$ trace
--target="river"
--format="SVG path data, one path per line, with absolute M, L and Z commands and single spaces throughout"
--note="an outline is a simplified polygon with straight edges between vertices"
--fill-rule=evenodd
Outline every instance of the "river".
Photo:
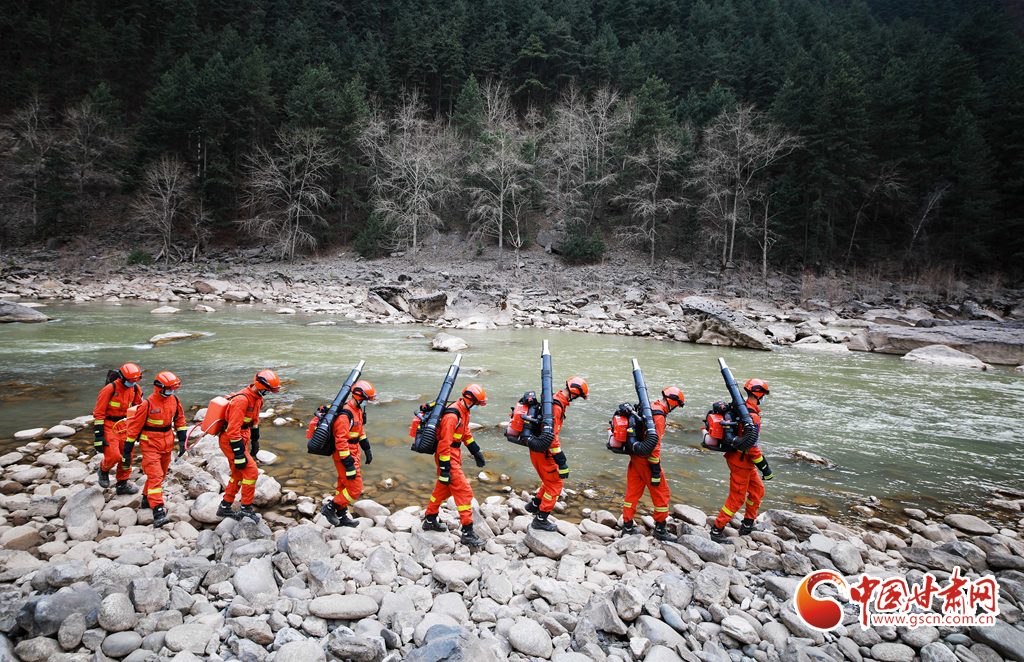
M 1007 370 L 982 373 L 923 368 L 880 354 L 819 354 L 784 348 L 770 353 L 628 337 L 528 329 L 485 332 L 459 331 L 469 344 L 457 385 L 477 381 L 487 389 L 489 404 L 472 418 L 486 427 L 475 435 L 485 452 L 493 482 L 478 482 L 471 457 L 466 466 L 478 498 L 501 492 L 500 473 L 508 474 L 515 489 L 535 490 L 537 483 L 526 449 L 506 442 L 498 426 L 506 424 L 512 404 L 528 389 L 539 390 L 540 340 L 550 339 L 556 385 L 578 373 L 589 382 L 590 398 L 573 403 L 561 434 L 572 472 L 567 486 L 575 490 L 597 489 L 601 499 L 569 498 L 569 509 L 612 507 L 616 513 L 625 485 L 626 459 L 605 451 L 609 416 L 619 402 L 635 401 L 629 359 L 638 358 L 653 395 L 670 383 L 683 389 L 687 407 L 672 413 L 661 451 L 674 500 L 714 513 L 728 492 L 728 471 L 723 457 L 699 449 L 700 423 L 711 402 L 728 397 L 715 359 L 725 357 L 741 384 L 751 376 L 767 380 L 772 394 L 765 399 L 761 446 L 775 471 L 762 507 L 792 508 L 850 519 L 850 507 L 873 495 L 884 500 L 880 516 L 908 505 L 979 510 L 995 488 L 1024 489 L 1019 463 L 1024 379 Z M 434 397 L 452 356 L 429 350 L 434 328 L 419 326 L 370 326 L 321 315 L 279 315 L 262 306 L 226 306 L 214 315 L 184 311 L 173 316 L 148 314 L 155 304 L 55 303 L 41 309 L 57 320 L 43 325 L 0 325 L 0 452 L 15 449 L 14 432 L 90 413 L 107 370 L 130 360 L 143 367 L 145 391 L 158 370 L 172 370 L 183 381 L 179 394 L 186 406 L 203 406 L 213 397 L 245 386 L 258 368 L 273 367 L 287 386 L 267 399 L 267 406 L 287 409 L 303 424 L 276 427 L 264 422 L 261 445 L 282 458 L 266 470 L 288 488 L 317 499 L 332 491 L 336 473 L 329 459 L 305 454 L 305 425 L 316 406 L 331 399 L 357 360 L 366 360 L 365 378 L 374 383 L 380 402 L 368 408 L 368 434 L 374 446 L 374 462 L 363 469 L 368 496 L 391 507 L 422 503 L 433 484 L 433 458 L 409 452 L 408 426 L 417 403 Z M 203 338 L 153 347 L 146 340 L 167 330 L 206 333 Z M 819 454 L 838 464 L 827 470 L 792 458 L 794 447 Z M 304 323 L 333 318 L 337 326 L 305 327 Z M 375 485 L 389 476 L 396 485 L 387 491 Z M 79 448 L 92 437 L 87 429 L 77 434 Z

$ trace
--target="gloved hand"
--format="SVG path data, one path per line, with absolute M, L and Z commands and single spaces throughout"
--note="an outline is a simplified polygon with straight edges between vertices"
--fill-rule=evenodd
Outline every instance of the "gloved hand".
M 102 424 L 94 427 L 95 438 L 94 441 L 94 446 L 97 453 L 100 453 L 106 445 L 104 426 Z
M 135 442 L 130 442 L 126 441 L 123 446 L 122 453 L 122 469 L 127 470 L 131 465 L 133 451 Z
M 250 429 L 250 441 L 258 444 L 260 437 L 260 429 L 258 426 Z
M 250 454 L 254 459 L 259 452 L 260 448 L 259 441 L 255 439 L 251 439 L 250 444 Z
M 350 479 L 354 479 L 357 474 L 357 470 L 355 464 L 355 459 L 350 455 L 341 459 L 342 464 L 346 470 L 346 478 Z
M 177 437 L 179 448 L 179 457 L 185 455 L 186 437 L 186 430 L 177 430 Z
M 756 465 L 762 475 L 762 479 L 765 481 L 772 480 L 773 476 L 773 472 L 770 468 L 766 458 L 762 457 L 760 460 L 755 462 Z
M 231 448 L 233 453 L 233 465 L 235 469 L 240 470 L 246 469 L 248 465 L 248 457 L 246 456 L 244 447 L 241 439 L 236 439 L 229 442 Z
M 442 465 L 439 469 L 439 473 L 438 478 L 439 482 L 446 484 L 450 483 L 450 466 Z
M 569 475 L 569 470 L 567 464 L 562 464 L 564 465 L 559 465 L 558 470 L 559 476 L 563 481 L 568 479 Z
M 359 441 L 359 445 L 363 452 L 365 458 L 365 462 L 367 465 L 371 464 L 373 458 L 371 449 L 369 441 L 364 437 Z
M 477 467 L 481 468 L 485 467 L 486 463 L 485 457 L 482 452 L 479 451 L 473 455 Z
M 650 464 L 651 472 L 651 485 L 654 487 L 660 486 L 662 479 L 662 470 L 660 462 Z

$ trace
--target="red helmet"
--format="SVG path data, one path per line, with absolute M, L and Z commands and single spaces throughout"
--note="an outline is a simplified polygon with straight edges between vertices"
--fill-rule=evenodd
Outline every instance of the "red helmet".
M 479 384 L 473 383 L 466 386 L 462 393 L 462 397 L 466 402 L 470 406 L 476 405 L 485 406 L 487 403 L 485 390 Z
M 374 387 L 367 380 L 359 380 L 353 387 L 351 393 L 354 398 L 361 401 L 367 400 L 372 401 L 376 401 Z
M 759 400 L 770 393 L 767 383 L 759 379 L 751 379 L 746 382 L 744 387 L 748 394 L 752 395 Z
M 683 407 L 685 403 L 685 398 L 683 392 L 678 388 L 674 386 L 670 386 L 662 391 L 662 395 L 669 404 L 669 411 L 670 411 L 678 407 Z
M 588 387 L 585 381 L 582 377 L 576 376 L 566 381 L 566 387 L 570 395 L 570 399 L 574 399 L 581 397 L 586 400 L 589 392 Z
M 120 368 L 119 373 L 120 376 L 124 381 L 133 383 L 139 381 L 142 373 L 139 367 L 133 363 L 126 363 Z
M 278 376 L 274 371 L 268 369 L 260 372 L 254 377 L 254 383 L 264 389 L 277 394 L 280 390 L 280 380 Z
M 173 373 L 168 371 L 163 371 L 158 374 L 154 382 L 154 386 L 163 390 L 177 390 L 181 385 L 180 379 Z

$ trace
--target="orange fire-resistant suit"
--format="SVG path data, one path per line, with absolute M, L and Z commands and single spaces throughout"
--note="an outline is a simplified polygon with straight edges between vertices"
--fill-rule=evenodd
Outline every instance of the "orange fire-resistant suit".
M 93 414 L 95 426 L 103 426 L 105 442 L 102 449 L 103 457 L 100 463 L 101 471 L 106 472 L 117 467 L 116 477 L 118 481 L 127 480 L 130 474 L 130 464 L 126 467 L 122 467 L 123 445 L 126 435 L 126 424 L 119 424 L 120 432 L 115 432 L 115 425 L 126 418 L 127 409 L 142 403 L 142 391 L 139 386 L 125 387 L 121 378 L 104 386 L 99 392 Z
M 656 477 L 652 471 L 652 466 L 656 465 L 660 468 L 660 449 L 666 423 L 667 409 L 661 401 L 655 401 L 651 406 L 659 441 L 654 450 L 648 457 L 631 456 L 628 468 L 626 495 L 623 504 L 623 521 L 632 520 L 635 515 L 639 501 L 645 490 L 649 489 L 654 508 L 653 519 L 657 522 L 665 522 L 668 516 L 670 495 L 667 479 L 662 472 Z
M 426 510 L 426 515 L 438 514 L 441 504 L 450 496 L 454 497 L 462 526 L 472 524 L 472 507 L 473 491 L 461 467 L 461 446 L 471 444 L 474 440 L 468 428 L 469 422 L 469 411 L 461 397 L 455 405 L 446 409 L 441 418 L 437 434 L 438 444 L 435 453 L 435 461 L 438 472 L 438 479 Z
M 258 470 L 255 460 L 250 453 L 251 429 L 258 428 L 260 410 L 263 404 L 263 399 L 250 385 L 238 392 L 228 396 L 229 403 L 226 413 L 226 428 L 219 438 L 219 446 L 227 458 L 231 469 L 231 477 L 223 495 L 223 502 L 232 504 L 240 489 L 242 505 L 251 505 L 254 498 Z
M 333 457 L 338 475 L 337 487 L 333 500 L 339 508 L 346 508 L 350 503 L 359 499 L 363 490 L 363 483 L 361 473 L 361 463 L 360 442 L 366 439 L 364 431 L 364 412 L 351 397 L 335 418 L 332 428 L 336 449 Z M 343 462 L 348 456 L 354 460 L 354 466 L 346 469 Z
M 150 507 L 163 506 L 163 496 L 162 483 L 169 466 L 176 439 L 176 432 L 185 430 L 186 423 L 180 399 L 173 394 L 165 397 L 157 390 L 144 400 L 128 424 L 125 444 L 133 444 L 138 440 L 142 457 L 142 470 L 146 475 L 145 494 Z M 122 461 L 121 467 L 130 473 L 130 464 Z
M 730 522 L 735 514 L 745 502 L 746 506 L 744 518 L 756 519 L 758 508 L 765 493 L 765 488 L 757 470 L 757 465 L 763 460 L 760 448 L 756 445 L 744 452 L 729 452 L 724 455 L 730 469 L 730 491 L 726 501 L 715 521 L 715 526 L 721 528 Z M 746 405 L 756 426 L 760 429 L 761 420 L 759 407 L 755 398 L 748 398 Z
M 569 472 L 564 454 L 560 446 L 559 435 L 565 416 L 565 411 L 570 403 L 564 392 L 559 391 L 554 394 L 552 401 L 554 413 L 554 439 L 548 450 L 542 453 L 531 451 L 530 456 L 531 461 L 542 481 L 536 497 L 540 502 L 539 511 L 550 513 L 554 507 L 556 500 L 563 490 L 564 476 Z M 560 471 L 559 460 L 566 469 Z

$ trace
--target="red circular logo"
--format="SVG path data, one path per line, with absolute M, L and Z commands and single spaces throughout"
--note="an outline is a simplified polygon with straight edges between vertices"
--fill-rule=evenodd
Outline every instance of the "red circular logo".
M 806 576 L 797 587 L 794 599 L 794 603 L 797 613 L 807 625 L 818 630 L 825 631 L 831 630 L 842 622 L 843 614 L 842 608 L 837 601 L 830 597 L 818 598 L 813 595 L 814 588 L 824 582 L 832 582 L 842 593 L 848 593 L 848 587 L 842 576 L 835 572 L 827 570 L 813 572 Z

